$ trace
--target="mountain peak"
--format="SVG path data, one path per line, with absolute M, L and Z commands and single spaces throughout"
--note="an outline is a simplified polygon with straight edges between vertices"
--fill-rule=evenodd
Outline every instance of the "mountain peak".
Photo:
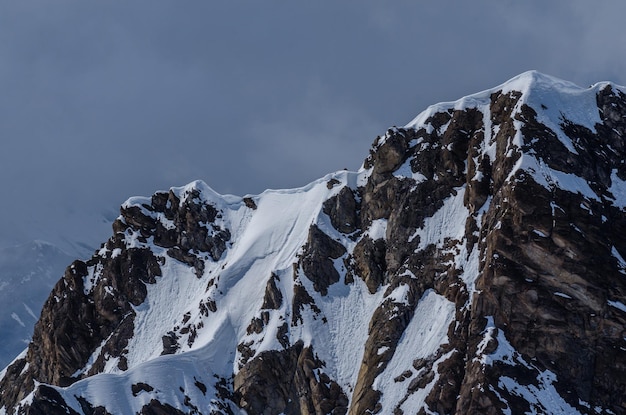
M 552 91 L 556 90 L 561 91 L 565 90 L 576 91 L 583 89 L 585 89 L 569 81 L 558 78 L 551 75 L 545 74 L 536 70 L 529 70 L 514 77 L 494 89 L 500 89 L 507 93 L 510 90 L 516 90 L 522 92 L 537 90 L 548 90 Z
M 438 112 L 462 109 L 484 107 L 489 105 L 492 94 L 496 93 L 505 95 L 513 92 L 521 94 L 520 104 L 525 103 L 540 113 L 545 118 L 550 119 L 552 123 L 558 123 L 562 114 L 566 114 L 570 117 L 574 117 L 581 125 L 590 126 L 600 122 L 598 115 L 598 108 L 595 101 L 599 91 L 609 88 L 614 88 L 620 92 L 626 89 L 609 82 L 599 82 L 587 88 L 581 87 L 573 83 L 534 70 L 530 70 L 516 76 L 496 87 L 463 97 L 453 102 L 445 102 L 432 105 L 405 126 L 405 128 L 419 128 L 429 117 Z
M 50 294 L 28 350 L 0 375 L 0 413 L 101 413 L 248 414 L 479 413 L 624 413 L 621 396 L 626 380 L 623 328 L 626 322 L 626 198 L 626 145 L 626 94 L 607 83 L 584 89 L 531 70 L 494 89 L 430 107 L 404 128 L 393 128 L 377 138 L 360 171 L 334 172 L 299 189 L 271 190 L 249 197 L 221 196 L 200 181 L 126 202 L 113 226 L 114 234 L 90 260 L 74 262 Z

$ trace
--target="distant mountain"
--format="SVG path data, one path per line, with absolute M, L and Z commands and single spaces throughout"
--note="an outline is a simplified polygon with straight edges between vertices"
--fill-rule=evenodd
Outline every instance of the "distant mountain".
M 50 218 L 43 218 L 35 214 L 36 206 L 25 206 L 24 210 L 35 219 L 29 222 L 15 221 L 12 228 L 0 235 L 0 303 L 4 306 L 0 318 L 0 367 L 5 367 L 23 350 L 30 340 L 35 323 L 39 317 L 41 309 L 50 292 L 69 264 L 76 259 L 90 258 L 103 239 L 110 233 L 111 225 L 117 215 L 86 212 L 64 211 L 60 209 L 49 211 Z
M 428 414 L 558 414 L 626 414 L 626 116 L 626 88 L 603 82 L 585 89 L 536 72 L 527 72 L 495 88 L 456 101 L 432 106 L 403 128 L 394 128 L 376 139 L 360 171 L 338 171 L 299 189 L 275 190 L 244 197 L 219 195 L 202 182 L 127 200 L 114 224 L 114 234 L 89 261 L 74 261 L 48 296 L 29 348 L 0 374 L 0 414 Z
M 0 366 L 5 367 L 27 346 L 31 338 L 35 323 L 38 319 L 42 307 L 51 290 L 69 263 L 75 259 L 54 246 L 40 241 L 29 243 L 0 250 L 0 302 L 2 309 L 0 316 Z

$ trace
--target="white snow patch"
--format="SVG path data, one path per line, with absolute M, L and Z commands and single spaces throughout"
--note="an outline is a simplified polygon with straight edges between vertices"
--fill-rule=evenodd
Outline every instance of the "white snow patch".
M 317 305 L 325 316 L 333 316 L 324 324 L 320 318 L 314 320 L 310 314 L 304 315 L 305 323 L 291 329 L 292 341 L 298 338 L 309 339 L 314 348 L 315 352 L 321 360 L 327 363 L 324 369 L 331 379 L 334 379 L 349 396 L 356 383 L 361 360 L 363 356 L 365 343 L 369 335 L 368 328 L 371 317 L 383 300 L 384 288 L 380 289 L 374 294 L 370 294 L 368 288 L 360 278 L 355 278 L 354 283 L 348 286 L 341 283 L 330 286 L 327 296 L 322 297 L 310 289 L 309 291 L 314 297 Z
M 529 173 L 538 184 L 550 190 L 557 188 L 574 193 L 578 193 L 588 199 L 602 202 L 602 200 L 591 188 L 585 179 L 576 175 L 563 172 L 549 168 L 543 160 L 539 160 L 534 157 L 527 154 L 522 154 L 509 174 L 506 180 L 510 180 L 518 170 L 523 170 Z
M 163 225 L 165 229 L 172 230 L 176 228 L 176 227 L 175 223 L 171 220 L 167 218 L 166 218 L 164 213 L 158 213 L 157 216 L 157 220 Z
M 492 365 L 495 360 L 512 366 L 520 364 L 528 368 L 532 368 L 521 356 L 507 340 L 502 330 L 496 328 L 493 318 L 493 316 L 486 316 L 487 323 L 483 333 L 483 338 L 477 347 L 476 357 L 473 359 L 479 361 L 485 365 Z M 489 342 L 495 339 L 498 345 L 496 350 L 490 354 L 483 354 Z
M 626 273 L 626 262 L 619 252 L 615 247 L 616 246 L 612 246 L 612 255 L 617 259 L 619 268 L 621 273 Z
M 409 158 L 397 169 L 393 173 L 394 176 L 400 178 L 410 178 L 416 181 L 417 184 L 421 183 L 427 180 L 427 179 L 422 173 L 418 172 L 413 172 L 411 168 L 411 158 Z
M 608 190 L 613 196 L 615 201 L 614 205 L 620 208 L 626 208 L 626 182 L 620 179 L 617 175 L 617 169 L 614 169 L 611 174 L 611 185 Z
M 556 375 L 549 370 L 541 371 L 523 359 L 507 340 L 502 330 L 495 327 L 493 316 L 488 316 L 486 328 L 483 333 L 483 340 L 479 343 L 475 360 L 479 360 L 482 364 L 491 365 L 497 361 L 513 366 L 520 365 L 532 370 L 536 370 L 540 373 L 537 378 L 538 386 L 532 384 L 522 385 L 511 378 L 504 376 L 500 378 L 498 385 L 513 394 L 521 397 L 531 403 L 531 414 L 538 414 L 548 413 L 553 414 L 579 414 L 577 410 L 569 405 L 559 394 L 554 386 L 557 380 Z M 491 354 L 487 355 L 483 354 L 488 342 L 492 340 L 496 331 L 497 349 Z
M 561 292 L 555 292 L 554 295 L 564 298 L 568 299 L 572 299 L 572 297 L 568 295 Z
M 610 301 L 610 300 L 606 302 L 611 306 L 616 308 L 626 313 L 626 306 L 624 303 L 616 301 Z
M 112 357 L 107 353 L 104 358 L 105 363 L 103 368 L 102 373 L 120 373 L 122 372 L 120 368 L 119 367 L 120 358 L 118 357 Z
M 434 243 L 438 248 L 442 248 L 445 241 L 449 239 L 461 241 L 452 252 L 454 257 L 451 261 L 457 269 L 463 270 L 460 276 L 471 295 L 467 305 L 471 304 L 473 294 L 475 290 L 475 281 L 479 274 L 480 264 L 480 252 L 475 244 L 468 253 L 467 239 L 465 241 L 465 227 L 467 218 L 470 214 L 468 209 L 464 205 L 464 195 L 466 188 L 457 188 L 455 194 L 446 199 L 443 206 L 431 217 L 426 219 L 423 227 L 417 230 L 409 239 L 410 241 L 417 237 L 421 238 L 417 250 L 423 249 Z M 476 222 L 480 225 L 484 214 L 489 208 L 492 199 L 490 196 L 475 215 Z
M 493 89 L 502 89 L 504 93 L 514 90 L 521 91 L 524 95 L 524 101 L 538 112 L 537 119 L 544 124 L 558 133 L 560 129 L 558 123 L 562 118 L 562 113 L 567 114 L 570 120 L 595 132 L 595 124 L 601 121 L 596 99 L 597 92 L 605 87 L 607 83 L 599 83 L 589 88 L 583 88 L 571 82 L 563 80 L 535 71 L 528 71 L 511 79 L 501 86 Z M 570 150 L 574 150 L 567 137 L 559 137 Z
M 380 355 L 384 353 L 388 350 L 389 350 L 389 347 L 387 346 L 382 346 L 384 347 L 380 347 L 377 351 L 377 354 Z
M 430 393 L 435 384 L 438 382 L 440 375 L 438 368 L 439 364 L 445 361 L 453 354 L 454 350 L 452 350 L 442 356 L 433 363 L 433 368 L 435 375 L 432 381 L 423 388 L 416 391 L 409 395 L 407 399 L 402 404 L 400 408 L 406 414 L 414 413 L 417 408 L 423 408 L 427 414 L 435 415 L 435 413 L 430 411 L 425 404 L 425 400 Z
M 552 372 L 547 370 L 540 373 L 537 379 L 539 383 L 539 387 L 532 384 L 524 385 L 520 384 L 510 377 L 503 376 L 499 379 L 498 386 L 506 390 L 510 393 L 518 396 L 530 403 L 531 414 L 537 415 L 542 414 L 556 414 L 571 415 L 580 414 L 580 412 L 565 401 L 558 393 L 554 385 L 557 380 L 556 375 Z
M 177 319 L 183 316 L 190 306 L 198 304 L 198 295 L 203 293 L 207 282 L 197 278 L 191 267 L 174 260 L 169 259 L 161 266 L 163 277 L 156 277 L 156 284 L 146 284 L 147 294 L 145 301 L 139 307 L 134 307 L 136 315 L 134 321 L 134 335 L 129 341 L 127 346 L 128 352 L 127 356 L 129 368 L 145 361 L 158 357 L 163 350 L 162 337 L 172 329 Z M 117 372 L 116 366 L 108 366 Z
M 464 205 L 464 200 L 465 188 L 456 188 L 454 194 L 448 197 L 444 202 L 444 204 L 432 217 L 426 218 L 423 228 L 417 229 L 413 235 L 409 238 L 409 242 L 419 236 L 420 240 L 418 250 L 422 250 L 432 244 L 440 248 L 442 247 L 445 240 L 450 239 L 462 240 L 465 233 L 465 223 L 466 219 L 469 215 L 469 210 Z
M 409 286 L 405 284 L 401 284 L 393 290 L 387 298 L 391 299 L 395 303 L 409 305 L 408 294 L 409 296 Z
M 378 219 L 374 220 L 368 229 L 365 233 L 367 235 L 373 240 L 382 239 L 386 239 L 387 226 L 388 222 L 387 219 Z
M 87 275 L 83 277 L 83 291 L 85 295 L 88 295 L 93 289 L 97 283 L 101 274 L 103 267 L 102 263 L 98 263 L 97 266 L 92 266 L 87 268 Z

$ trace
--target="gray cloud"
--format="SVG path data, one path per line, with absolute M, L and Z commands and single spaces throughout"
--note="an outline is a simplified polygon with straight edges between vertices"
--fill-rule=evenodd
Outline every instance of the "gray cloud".
M 179 185 L 200 177 L 221 193 L 257 193 L 267 188 L 300 186 L 333 170 L 358 168 L 375 136 L 391 125 L 404 125 L 429 104 L 453 99 L 494 86 L 527 69 L 537 69 L 584 85 L 606 79 L 626 84 L 626 31 L 620 21 L 626 7 L 617 1 L 594 3 L 584 1 L 435 3 L 352 1 L 295 3 L 280 1 L 187 2 L 135 1 L 84 2 L 65 0 L 57 2 L 36 1 L 0 3 L 0 132 L 0 184 L 4 190 L 0 215 L 0 246 L 32 238 L 52 238 L 56 233 L 78 238 L 82 232 L 90 242 L 105 239 L 109 233 L 91 233 L 90 219 L 78 219 L 78 212 L 89 212 L 89 217 L 112 211 L 127 197 Z

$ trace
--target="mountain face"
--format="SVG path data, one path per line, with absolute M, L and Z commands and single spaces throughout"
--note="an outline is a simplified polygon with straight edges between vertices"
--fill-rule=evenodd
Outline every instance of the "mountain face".
M 0 302 L 2 309 L 0 316 L 0 367 L 5 367 L 27 346 L 30 341 L 35 323 L 42 306 L 59 277 L 73 258 L 53 245 L 39 241 L 16 246 L 0 249 Z
M 413 414 L 626 413 L 626 141 L 626 89 L 604 82 L 586 89 L 534 72 L 527 72 L 494 89 L 428 108 L 406 127 L 391 129 L 376 139 L 360 171 L 337 171 L 300 189 L 270 190 L 255 196 L 218 195 L 202 182 L 127 200 L 113 226 L 113 235 L 90 260 L 72 262 L 46 301 L 29 347 L 0 374 L 0 414 Z
M 5 232 L 0 236 L 0 303 L 2 307 L 0 314 L 0 368 L 4 368 L 21 353 L 31 340 L 33 329 L 43 305 L 50 292 L 69 263 L 75 258 L 90 258 L 93 251 L 108 234 L 115 215 L 109 220 L 106 215 L 93 212 L 80 213 L 71 211 L 63 212 L 51 212 L 46 222 L 36 207 L 28 205 L 24 208 L 25 216 L 32 215 L 33 220 L 26 223 L 15 219 L 14 229 L 6 229 L 6 223 L 0 225 Z M 49 222 L 54 222 L 57 234 L 53 235 L 52 226 Z M 78 229 L 83 230 L 79 235 Z

